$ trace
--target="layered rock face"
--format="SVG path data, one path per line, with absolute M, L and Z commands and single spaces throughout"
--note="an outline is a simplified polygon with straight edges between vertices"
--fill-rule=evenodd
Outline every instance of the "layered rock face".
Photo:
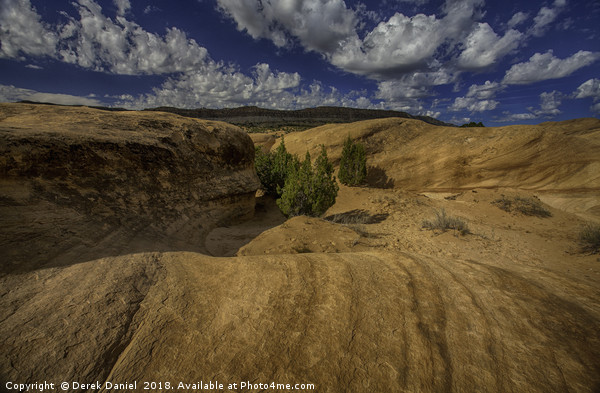
M 253 168 L 253 143 L 243 131 L 225 123 L 184 118 L 167 113 L 112 112 L 81 108 L 18 104 L 1 104 L 0 109 L 0 213 L 4 220 L 0 241 L 4 272 L 27 270 L 43 265 L 59 265 L 98 257 L 138 251 L 161 250 L 185 250 L 202 251 L 204 235 L 213 227 L 252 214 L 254 210 L 254 195 L 259 183 Z

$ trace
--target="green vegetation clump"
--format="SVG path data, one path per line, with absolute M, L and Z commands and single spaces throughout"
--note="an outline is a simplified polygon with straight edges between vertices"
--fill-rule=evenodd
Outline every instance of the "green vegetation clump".
M 552 216 L 551 212 L 545 208 L 539 200 L 535 198 L 527 198 L 518 196 L 511 198 L 501 194 L 501 198 L 497 199 L 491 202 L 501 209 L 508 212 L 515 212 L 530 216 L 542 217 L 548 217 Z
M 305 159 L 301 164 L 297 157 L 287 152 L 283 137 L 281 143 L 274 152 L 264 153 L 260 147 L 256 147 L 255 162 L 255 167 L 263 189 L 265 193 L 277 198 L 276 203 L 284 214 L 289 217 L 298 215 L 319 216 L 335 203 L 339 187 L 333 174 L 333 165 L 328 159 L 325 147 L 321 146 L 321 153 L 313 165 L 308 151 Z
M 587 252 L 596 253 L 600 253 L 600 224 L 588 223 L 582 229 L 579 234 L 579 242 L 582 247 L 583 251 Z
M 470 233 L 470 231 L 466 222 L 460 218 L 456 217 L 448 216 L 444 208 L 434 211 L 435 215 L 435 219 L 431 221 L 427 220 L 423 221 L 422 227 L 427 229 L 434 230 L 439 230 L 445 232 L 448 230 L 454 230 L 462 235 L 466 235 Z
M 471 123 L 466 123 L 460 126 L 462 128 L 479 127 L 485 127 L 482 122 L 477 122 L 479 123 L 473 122 L 469 122 Z
M 333 175 L 333 165 L 329 162 L 326 151 L 324 146 L 322 146 L 320 155 L 312 166 L 310 154 L 307 152 L 304 161 L 298 165 L 290 165 L 285 183 L 281 193 L 281 198 L 276 201 L 283 214 L 289 217 L 298 215 L 319 216 L 335 203 L 337 193 L 339 188 Z
M 281 196 L 282 191 L 291 166 L 298 166 L 298 161 L 296 157 L 287 152 L 283 137 L 275 152 L 270 152 L 264 153 L 259 145 L 255 149 L 255 165 L 256 171 L 261 183 L 262 187 L 266 194 L 274 196 Z
M 340 163 L 340 168 L 338 174 L 341 183 L 346 185 L 353 186 L 360 185 L 366 180 L 367 172 L 365 146 L 360 143 L 354 143 L 349 136 L 344 143 Z

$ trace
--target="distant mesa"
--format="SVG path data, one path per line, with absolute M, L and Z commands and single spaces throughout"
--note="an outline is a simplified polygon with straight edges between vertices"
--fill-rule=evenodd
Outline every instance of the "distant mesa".
M 421 120 L 434 125 L 447 126 L 455 126 L 454 124 L 443 122 L 432 117 L 427 116 L 411 115 L 405 112 L 389 110 L 364 109 L 329 106 L 325 106 L 295 110 L 281 110 L 261 108 L 254 106 L 246 106 L 234 108 L 212 109 L 207 108 L 189 109 L 164 106 L 145 109 L 143 111 L 155 111 L 173 113 L 182 116 L 210 120 L 218 120 L 241 126 L 254 125 L 268 127 L 275 127 L 283 125 L 309 128 L 330 123 L 346 123 L 363 120 L 396 117 Z M 23 100 L 18 103 L 80 107 L 83 105 L 65 105 Z M 128 111 L 128 109 L 116 107 L 91 106 L 91 108 L 110 111 Z
M 325 106 L 295 110 L 278 110 L 261 108 L 254 106 L 244 106 L 244 107 L 220 109 L 182 109 L 170 107 L 159 107 L 146 110 L 153 111 L 159 111 L 175 113 L 183 116 L 190 117 L 225 121 L 237 125 L 245 125 L 252 124 L 257 125 L 274 126 L 282 124 L 289 125 L 313 127 L 330 123 L 346 123 L 364 120 L 396 117 L 420 120 L 430 124 L 444 126 L 455 126 L 452 124 L 443 122 L 428 116 L 414 116 L 402 111 L 363 109 L 329 106 Z

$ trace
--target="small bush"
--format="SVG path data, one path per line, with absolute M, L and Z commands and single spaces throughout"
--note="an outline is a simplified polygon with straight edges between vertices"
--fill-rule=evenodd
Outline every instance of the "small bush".
M 579 233 L 579 242 L 582 247 L 583 251 L 588 252 L 595 253 L 600 253 L 600 224 L 587 223 Z
M 466 235 L 470 233 L 470 231 L 466 222 L 460 218 L 448 216 L 446 213 L 445 209 L 442 209 L 434 211 L 435 215 L 435 219 L 431 221 L 427 220 L 423 222 L 422 226 L 427 229 L 434 230 L 439 230 L 443 232 L 450 230 L 458 231 L 462 235 Z
M 344 144 L 340 162 L 340 168 L 338 174 L 341 183 L 346 185 L 353 186 L 359 185 L 365 182 L 367 174 L 366 157 L 365 148 L 363 144 L 359 143 L 354 143 L 349 135 Z
M 469 122 L 471 123 L 466 123 L 460 126 L 462 128 L 479 127 L 485 127 L 482 122 L 477 122 L 479 123 L 473 122 Z
M 508 212 L 515 212 L 530 216 L 542 217 L 548 217 L 552 216 L 551 212 L 545 208 L 539 200 L 535 198 L 526 198 L 518 196 L 512 198 L 501 195 L 501 198 L 495 200 L 491 203 L 497 205 L 501 209 Z
M 263 153 L 260 147 L 255 147 L 255 167 L 262 186 L 266 194 L 276 196 L 280 196 L 291 166 L 298 166 L 298 161 L 296 157 L 287 152 L 283 137 L 275 152 L 271 152 Z
M 284 215 L 289 217 L 298 215 L 319 216 L 335 203 L 337 193 L 339 188 L 333 175 L 333 166 L 328 160 L 325 148 L 322 146 L 321 153 L 315 162 L 313 169 L 310 155 L 307 151 L 305 159 L 301 164 L 297 165 L 293 164 L 288 166 L 288 173 L 281 194 L 281 198 L 277 200 L 277 204 Z

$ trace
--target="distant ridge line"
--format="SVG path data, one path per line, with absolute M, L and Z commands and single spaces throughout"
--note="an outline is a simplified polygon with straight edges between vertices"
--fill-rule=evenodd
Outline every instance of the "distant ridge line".
M 374 119 L 396 117 L 421 120 L 430 124 L 442 126 L 456 126 L 452 124 L 443 122 L 432 117 L 411 115 L 405 112 L 389 110 L 366 109 L 326 106 L 296 110 L 280 110 L 261 108 L 254 106 L 245 106 L 235 108 L 213 109 L 204 108 L 192 109 L 183 109 L 171 107 L 161 107 L 144 109 L 148 111 L 160 111 L 178 114 L 182 116 L 214 120 L 221 120 L 236 124 L 266 124 L 280 122 L 300 122 L 304 125 L 320 125 L 328 123 L 342 123 Z
M 238 125 L 259 125 L 268 126 L 284 122 L 289 124 L 305 126 L 316 126 L 331 123 L 346 123 L 358 121 L 394 117 L 420 120 L 433 125 L 456 127 L 456 125 L 444 122 L 428 116 L 413 115 L 401 111 L 370 109 L 364 109 L 330 106 L 322 106 L 297 110 L 281 110 L 262 108 L 254 106 L 245 106 L 233 108 L 213 109 L 206 108 L 188 109 L 163 106 L 159 107 L 143 109 L 143 111 L 156 111 L 172 113 L 186 117 L 213 120 L 219 120 Z M 22 100 L 18 103 L 62 106 L 81 107 L 87 105 L 68 105 Z M 95 109 L 110 111 L 129 111 L 125 108 L 98 106 L 88 106 Z

